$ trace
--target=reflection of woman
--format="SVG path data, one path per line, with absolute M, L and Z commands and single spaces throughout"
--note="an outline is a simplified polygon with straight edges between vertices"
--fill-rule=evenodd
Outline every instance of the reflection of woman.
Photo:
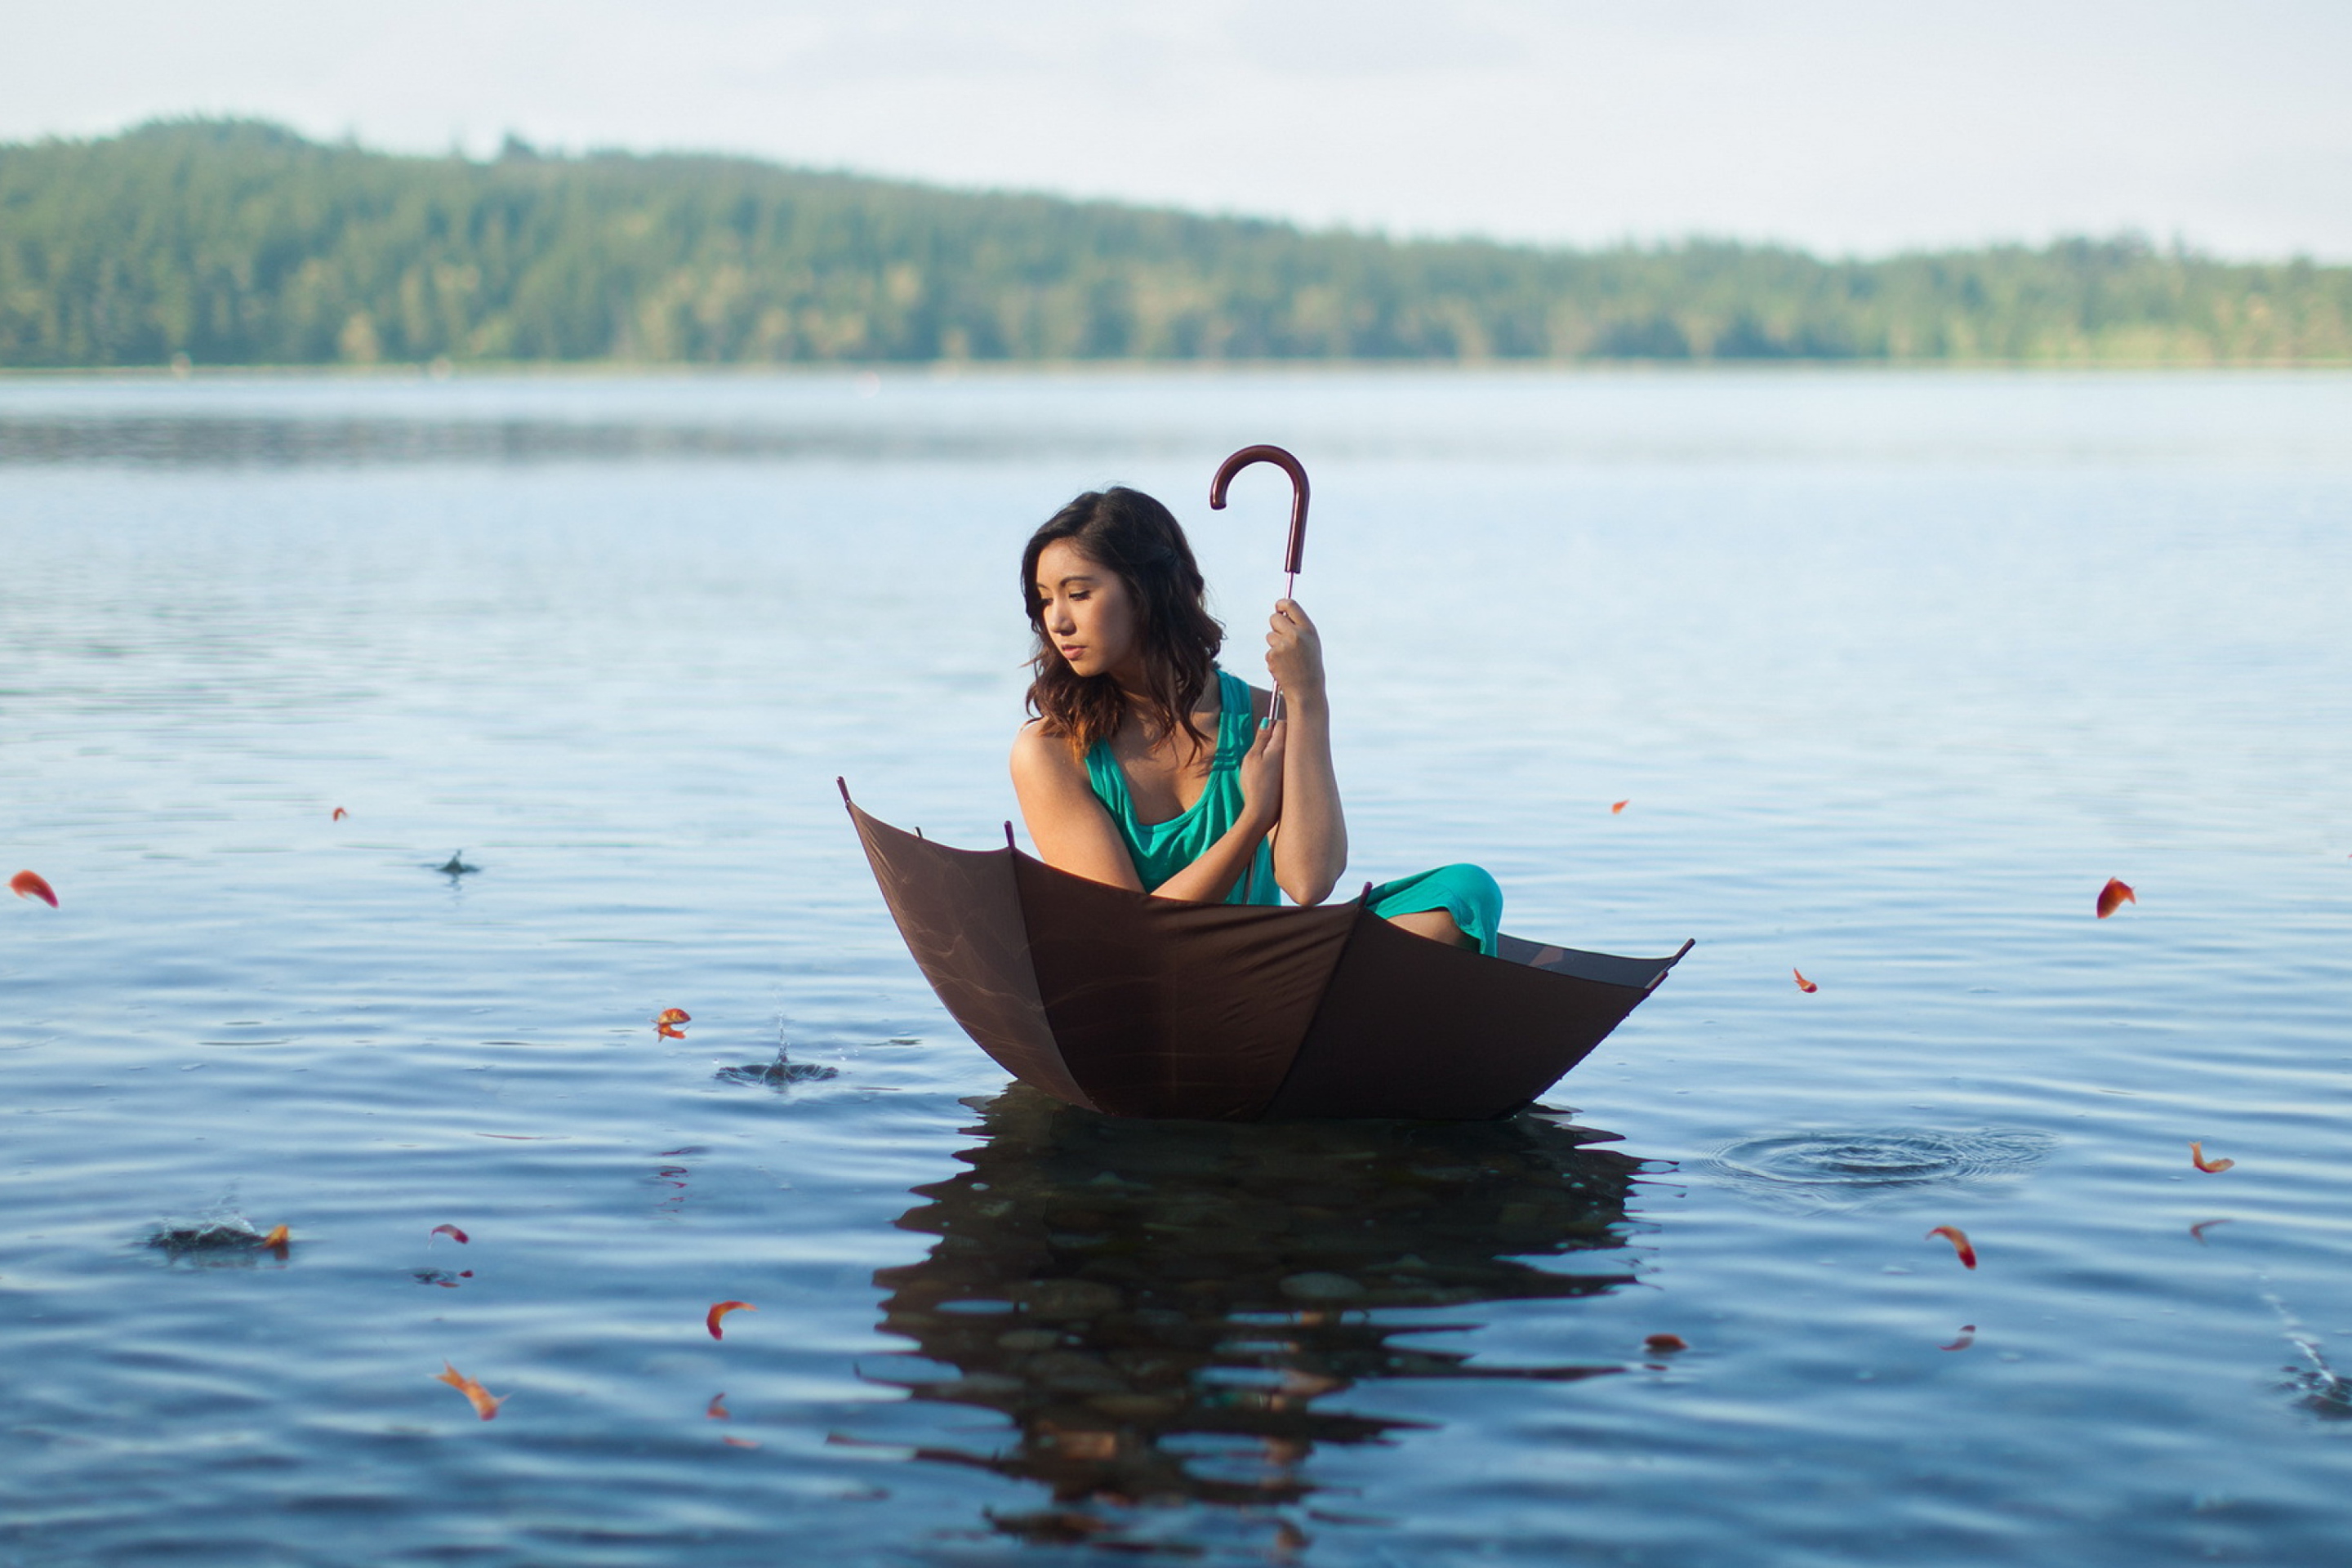
M 1032 535 L 1023 557 L 1023 589 L 1036 643 L 1029 706 L 1037 716 L 1019 732 L 1012 756 L 1013 777 L 1031 837 L 1045 862 L 1080 876 L 1172 899 L 1245 904 L 1318 903 L 1329 895 L 1348 863 L 1347 833 L 1330 753 L 1329 713 L 1318 632 L 1295 600 L 1278 600 L 1268 625 L 1266 668 L 1286 697 L 1286 719 L 1269 719 L 1270 696 L 1216 667 L 1223 630 L 1203 607 L 1204 584 L 1181 526 L 1163 505 L 1139 491 L 1117 487 L 1080 495 Z M 1455 864 L 1375 888 L 1372 910 L 1416 934 L 1495 952 L 1501 910 L 1500 889 L 1482 868 Z

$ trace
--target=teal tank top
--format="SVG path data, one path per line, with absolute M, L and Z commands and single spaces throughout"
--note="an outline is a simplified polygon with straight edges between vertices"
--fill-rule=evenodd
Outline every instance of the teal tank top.
M 1220 711 L 1209 779 L 1199 799 L 1187 811 L 1167 821 L 1147 825 L 1138 821 L 1125 776 L 1106 742 L 1097 742 L 1085 758 L 1092 788 L 1111 816 L 1147 890 L 1159 886 L 1200 858 L 1238 821 L 1244 805 L 1238 769 L 1254 739 L 1251 691 L 1246 682 L 1219 668 L 1216 672 L 1220 697 Z M 1261 841 L 1249 867 L 1223 901 L 1229 904 L 1278 904 L 1282 897 L 1273 872 L 1270 844 Z

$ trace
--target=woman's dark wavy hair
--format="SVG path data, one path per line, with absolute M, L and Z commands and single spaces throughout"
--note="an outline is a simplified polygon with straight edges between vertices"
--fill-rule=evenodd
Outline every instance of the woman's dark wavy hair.
M 1042 551 L 1055 541 L 1068 541 L 1087 561 L 1116 574 L 1125 585 L 1139 616 L 1145 671 L 1144 689 L 1135 704 L 1154 738 L 1182 731 L 1199 749 L 1212 743 L 1192 722 L 1192 712 L 1210 680 L 1224 629 L 1203 607 L 1204 582 L 1181 527 L 1164 505 L 1140 491 L 1118 486 L 1079 495 L 1036 530 L 1024 549 L 1021 569 L 1023 595 L 1035 641 L 1027 708 L 1043 720 L 1045 734 L 1065 738 L 1079 754 L 1116 734 L 1129 711 L 1130 700 L 1109 676 L 1080 677 L 1070 667 L 1045 628 L 1036 573 Z

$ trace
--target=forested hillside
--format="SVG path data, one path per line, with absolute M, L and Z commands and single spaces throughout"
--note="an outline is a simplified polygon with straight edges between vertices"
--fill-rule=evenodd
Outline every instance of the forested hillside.
M 2352 361 L 2352 267 L 2227 263 L 2125 238 L 1836 262 L 1780 248 L 1707 243 L 1579 252 L 1476 242 L 1416 242 L 1032 195 L 957 192 L 714 156 L 541 156 L 516 143 L 496 161 L 387 155 L 244 121 L 172 121 L 103 140 L 0 146 L 0 366 L 360 363 L 447 360 L 773 363 L 837 360 L 1291 359 L 1814 359 L 2080 363 L 2314 363 Z

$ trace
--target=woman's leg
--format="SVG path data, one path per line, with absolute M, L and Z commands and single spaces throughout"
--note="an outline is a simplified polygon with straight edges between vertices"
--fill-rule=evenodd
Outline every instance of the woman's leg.
M 1480 867 L 1458 863 L 1385 884 L 1371 889 L 1371 911 L 1411 933 L 1460 946 L 1475 947 L 1491 955 L 1501 918 L 1502 893 L 1492 877 Z
M 1475 940 L 1465 932 L 1447 910 L 1439 908 L 1408 912 L 1387 917 L 1391 923 L 1406 931 L 1457 947 L 1476 945 Z

